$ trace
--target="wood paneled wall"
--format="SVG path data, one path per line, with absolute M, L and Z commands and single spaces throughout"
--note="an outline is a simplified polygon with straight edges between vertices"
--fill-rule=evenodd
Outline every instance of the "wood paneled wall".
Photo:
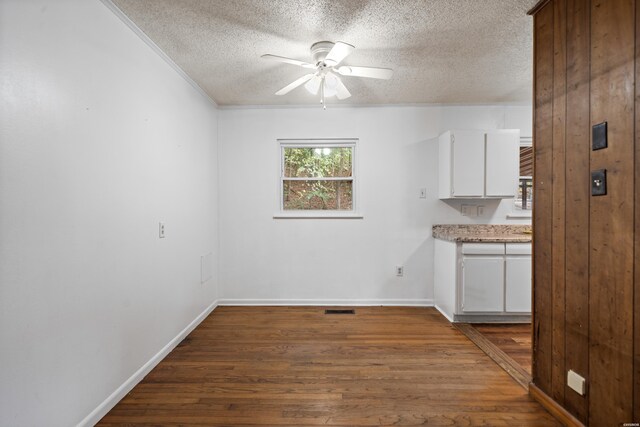
M 640 421 L 640 226 L 640 90 L 635 86 L 640 80 L 640 5 L 633 0 L 545 0 L 533 9 L 534 23 L 534 315 L 533 384 L 584 424 L 592 426 L 610 426 Z M 608 128 L 608 148 L 591 151 L 591 126 L 606 121 Z M 607 169 L 607 195 L 591 196 L 590 172 L 598 169 Z M 587 379 L 587 393 L 582 397 L 567 386 L 567 373 L 570 368 Z

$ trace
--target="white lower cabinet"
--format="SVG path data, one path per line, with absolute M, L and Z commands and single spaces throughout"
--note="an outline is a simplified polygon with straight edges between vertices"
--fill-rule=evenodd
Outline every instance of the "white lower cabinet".
M 504 256 L 463 256 L 462 275 L 462 286 L 463 292 L 461 308 L 463 312 L 494 312 L 503 311 L 504 275 Z
M 531 273 L 532 267 L 531 256 L 506 256 L 505 289 L 505 311 L 531 313 L 531 302 L 532 298 L 531 291 L 531 286 L 532 278 Z
M 435 239 L 435 249 L 434 290 L 436 307 L 451 321 L 474 322 L 499 321 L 526 321 L 530 319 L 531 305 L 531 243 L 458 243 Z

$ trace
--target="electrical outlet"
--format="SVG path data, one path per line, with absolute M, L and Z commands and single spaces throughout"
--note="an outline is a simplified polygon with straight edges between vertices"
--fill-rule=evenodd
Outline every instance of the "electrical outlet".
M 401 277 L 403 276 L 403 266 L 396 266 L 396 276 Z
M 586 390 L 585 384 L 586 382 L 584 378 L 572 370 L 569 370 L 567 376 L 567 384 L 569 387 L 580 395 L 584 395 Z
M 425 199 L 427 195 L 427 193 L 426 188 L 422 188 L 420 189 L 420 193 L 419 197 L 423 199 Z
M 473 217 L 477 217 L 478 215 L 478 209 L 477 205 L 468 205 L 465 204 L 461 205 L 461 212 L 462 216 Z
M 165 238 L 165 224 L 162 222 L 160 222 L 159 225 L 159 238 Z

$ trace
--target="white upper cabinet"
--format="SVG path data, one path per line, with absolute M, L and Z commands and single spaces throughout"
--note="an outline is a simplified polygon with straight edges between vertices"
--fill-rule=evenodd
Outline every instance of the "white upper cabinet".
M 484 183 L 485 167 L 484 162 L 477 160 L 484 158 L 484 145 L 477 143 L 485 137 L 482 131 L 458 131 L 453 134 L 452 143 L 452 193 L 457 197 L 482 197 L 484 193 Z
M 485 193 L 486 197 L 514 197 L 518 185 L 519 167 L 519 131 L 512 131 L 490 132 L 485 134 L 486 154 L 485 160 L 486 170 Z
M 518 183 L 519 157 L 519 130 L 467 130 L 463 131 L 449 131 L 442 134 L 439 138 L 439 198 L 443 199 L 460 198 L 507 198 L 515 196 Z

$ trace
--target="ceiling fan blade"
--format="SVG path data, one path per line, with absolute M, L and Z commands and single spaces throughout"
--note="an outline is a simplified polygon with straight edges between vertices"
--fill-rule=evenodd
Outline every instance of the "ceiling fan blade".
M 342 42 L 337 41 L 334 45 L 331 50 L 326 57 L 324 61 L 327 65 L 332 66 L 336 66 L 356 48 L 349 44 Z
M 300 78 L 276 92 L 275 95 L 284 95 L 286 94 L 297 87 L 303 84 L 309 80 L 314 77 L 314 74 L 306 74 Z
M 341 80 L 336 75 L 337 82 L 336 91 L 336 95 L 339 100 L 342 100 L 351 97 L 351 94 Z
M 366 77 L 370 78 L 383 79 L 390 79 L 393 74 L 393 70 L 386 68 L 367 67 L 349 66 L 342 66 L 334 70 L 340 74 L 346 76 Z
M 318 93 L 322 79 L 316 74 L 316 75 L 305 84 L 305 88 L 310 92 L 315 95 Z
M 315 65 L 305 62 L 289 58 L 278 56 L 276 55 L 266 54 L 261 56 L 261 58 L 263 58 L 273 60 L 280 62 L 296 65 L 306 68 L 315 69 L 316 67 Z

